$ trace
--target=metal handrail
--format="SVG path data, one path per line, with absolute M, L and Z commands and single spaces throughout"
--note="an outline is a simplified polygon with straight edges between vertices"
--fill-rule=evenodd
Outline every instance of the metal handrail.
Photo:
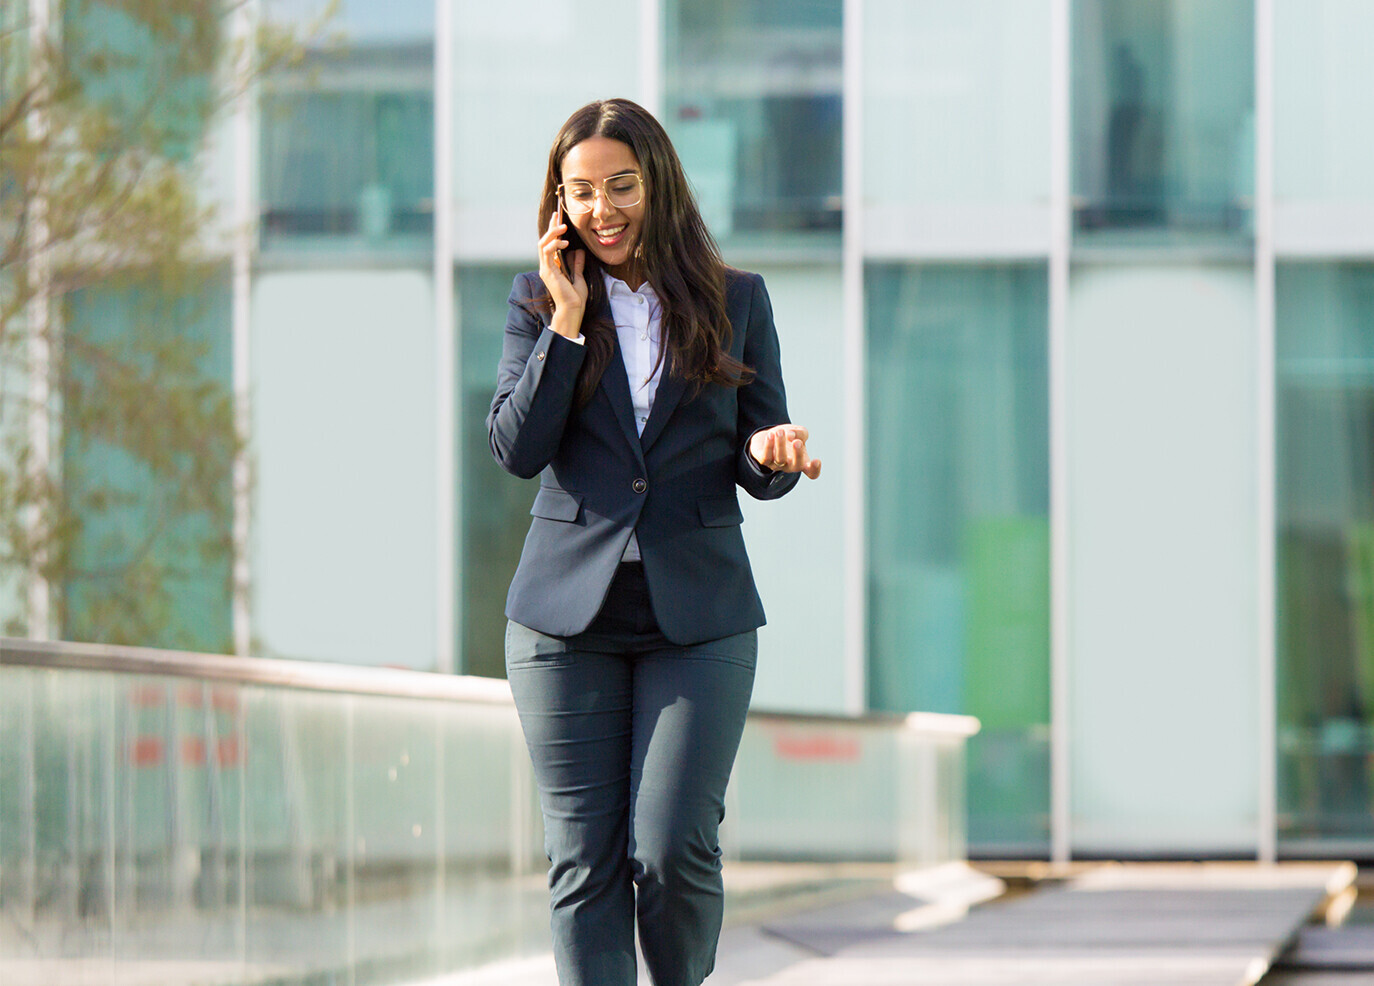
M 508 682 L 500 679 L 308 660 L 267 659 L 128 646 L 0 637 L 0 665 L 56 670 L 74 670 L 190 678 L 240 684 L 364 695 L 513 705 Z M 874 712 L 856 716 L 820 713 L 795 713 L 759 710 L 750 712 L 750 718 L 766 722 L 896 728 L 931 736 L 970 737 L 980 730 L 979 720 L 972 716 L 925 712 L 907 714 Z
M 348 665 L 330 662 L 254 658 L 116 645 L 0 638 L 0 666 L 23 666 L 47 669 L 96 671 L 192 678 L 238 684 L 272 686 L 307 690 L 422 699 L 513 704 L 508 684 L 503 680 L 380 667 Z

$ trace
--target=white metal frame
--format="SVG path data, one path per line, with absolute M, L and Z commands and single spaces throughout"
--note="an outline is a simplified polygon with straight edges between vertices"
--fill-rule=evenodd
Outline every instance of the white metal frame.
M 49 251 L 43 248 L 49 235 L 46 200 L 41 189 L 32 204 L 33 216 L 27 247 L 29 273 L 39 286 L 27 305 L 25 316 L 27 339 L 28 444 L 31 457 L 29 472 L 38 477 L 46 476 L 52 468 L 52 415 L 50 411 L 52 358 L 51 343 L 55 329 L 49 294 Z M 42 559 L 38 559 L 27 574 L 26 611 L 27 633 L 35 639 L 50 639 L 52 630 L 51 595 L 49 582 L 41 573 Z M 50 0 L 28 0 L 30 54 L 40 51 L 42 40 L 52 35 Z M 39 109 L 29 111 L 29 123 L 36 140 L 42 142 L 48 130 L 47 116 Z M 46 65 L 43 59 L 34 57 L 29 64 L 34 83 L 42 84 Z M 26 522 L 32 528 L 45 522 L 36 506 Z
M 1255 0 L 1255 187 L 1254 192 L 1256 363 L 1256 439 L 1257 659 L 1259 676 L 1257 856 L 1261 862 L 1275 862 L 1277 857 L 1276 557 L 1277 508 L 1275 435 L 1276 413 L 1275 370 L 1274 138 L 1274 0 Z
M 456 533 L 461 510 L 462 490 L 457 478 L 456 440 L 463 425 L 461 403 L 456 399 L 457 382 L 461 377 L 461 350 L 457 343 L 454 295 L 455 287 L 455 222 L 453 196 L 453 98 L 454 58 L 452 32 L 454 21 L 453 0 L 436 0 L 435 14 L 434 111 L 434 260 L 433 264 L 435 377 L 437 414 L 436 431 L 436 488 L 435 671 L 450 673 L 458 672 L 455 640 L 463 612 L 458 583 L 462 560 Z
M 864 45 L 863 0 L 848 0 L 844 5 L 843 36 L 843 213 L 842 252 L 843 330 L 842 384 L 845 412 L 844 424 L 846 468 L 843 472 L 843 600 L 844 710 L 851 714 L 861 714 L 867 709 L 867 534 L 866 361 L 863 232 L 864 204 L 862 174 L 863 161 Z
M 254 144 L 256 83 L 247 85 L 255 54 L 250 43 L 257 15 L 257 3 L 241 3 L 233 13 L 232 33 L 240 43 L 238 64 L 232 67 L 233 85 L 239 88 L 232 111 L 231 131 L 233 166 L 231 292 L 232 388 L 236 429 L 246 442 L 232 464 L 233 518 L 232 523 L 232 638 L 235 655 L 247 656 L 252 650 L 251 567 L 252 476 L 249 443 L 251 436 L 251 297 L 253 248 L 257 230 L 255 189 L 253 180 L 256 149 Z
M 638 47 L 639 67 L 639 98 L 641 105 L 657 118 L 662 120 L 664 91 L 663 66 L 664 62 L 663 51 L 664 44 L 662 10 L 663 0 L 640 0 L 640 42 Z
M 1050 580 L 1051 792 L 1051 860 L 1063 864 L 1071 859 L 1071 767 L 1070 748 L 1071 596 L 1069 470 L 1071 452 L 1068 422 L 1068 305 L 1071 238 L 1070 159 L 1070 74 L 1071 42 L 1070 0 L 1051 0 L 1050 78 L 1051 96 L 1051 147 L 1050 154 L 1051 248 L 1049 262 Z

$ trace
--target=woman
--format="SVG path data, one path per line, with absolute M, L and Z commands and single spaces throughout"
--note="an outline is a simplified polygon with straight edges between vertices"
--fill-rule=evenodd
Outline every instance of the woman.
M 648 112 L 628 100 L 589 103 L 569 117 L 553 142 L 540 207 L 539 270 L 514 280 L 496 394 L 487 421 L 493 453 L 504 468 L 521 477 L 541 476 L 529 533 L 507 600 L 506 667 L 540 790 L 550 868 L 551 922 L 560 983 L 564 986 L 631 986 L 636 980 L 634 931 L 637 913 L 644 959 L 657 986 L 698 985 L 712 969 L 723 911 L 717 829 L 753 683 L 757 628 L 765 621 L 745 551 L 735 485 L 761 500 L 778 497 L 822 466 L 806 452 L 807 429 L 788 423 L 772 310 L 760 277 L 726 268 L 702 220 L 669 137 Z

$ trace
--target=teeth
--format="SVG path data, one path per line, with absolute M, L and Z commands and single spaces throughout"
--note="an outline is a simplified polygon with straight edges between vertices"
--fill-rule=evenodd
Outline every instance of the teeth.
M 604 230 L 600 230 L 594 231 L 599 238 L 606 239 L 612 238 L 617 235 L 625 229 L 624 224 L 622 226 Z

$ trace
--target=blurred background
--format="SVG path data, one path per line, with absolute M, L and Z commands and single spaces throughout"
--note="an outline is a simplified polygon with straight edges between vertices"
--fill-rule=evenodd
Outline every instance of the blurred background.
M 1362 0 L 446 0 L 243 0 L 0 0 L 0 619 L 10 643 L 68 641 L 501 678 L 505 599 L 536 487 L 499 471 L 484 433 L 513 275 L 533 267 L 537 200 L 552 135 L 573 110 L 593 97 L 628 96 L 656 112 L 672 136 L 728 263 L 763 274 L 774 304 L 793 419 L 806 425 L 827 473 L 776 504 L 745 503 L 745 534 L 771 624 L 762 632 L 755 709 L 859 731 L 918 711 L 977 717 L 982 727 L 942 770 L 956 824 L 936 855 L 1019 859 L 1374 856 L 1374 129 L 1374 8 Z M 194 872 L 180 898 L 244 907 L 250 818 L 272 816 L 298 883 L 261 897 L 320 903 L 318 887 L 360 879 L 301 806 L 328 798 L 312 785 L 341 747 L 392 783 L 415 729 L 442 751 L 422 808 L 456 825 L 442 771 L 472 760 L 471 716 L 354 691 L 337 702 L 260 686 L 129 679 L 19 665 L 0 667 L 0 905 L 40 915 L 46 859 L 52 900 L 100 900 L 144 885 L 94 848 L 150 825 L 190 854 L 158 857 Z M 779 856 L 887 859 L 904 836 L 847 839 L 844 825 L 773 847 Z M 867 748 L 828 732 L 819 740 L 774 740 L 770 756 L 840 769 Z M 464 795 L 510 783 L 501 811 L 530 810 L 509 736 Z M 254 728 L 273 755 L 271 807 L 252 798 L 242 753 Z M 359 791 L 342 774 L 335 785 L 339 845 L 355 844 Z M 539 838 L 525 833 L 496 868 L 531 872 Z M 188 815 L 237 834 L 209 844 L 185 828 Z M 107 876 L 82 882 L 82 858 Z

